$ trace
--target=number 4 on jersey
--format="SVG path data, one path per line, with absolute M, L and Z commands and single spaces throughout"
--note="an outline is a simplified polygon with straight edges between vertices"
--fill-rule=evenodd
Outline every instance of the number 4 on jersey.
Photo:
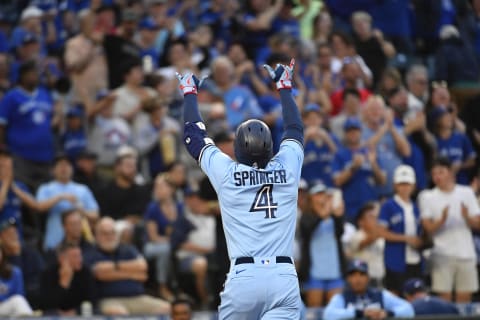
M 277 203 L 273 203 L 273 184 L 263 184 L 257 192 L 254 200 L 250 208 L 250 212 L 254 212 L 265 211 L 265 218 L 275 218 L 275 212 L 277 209 Z

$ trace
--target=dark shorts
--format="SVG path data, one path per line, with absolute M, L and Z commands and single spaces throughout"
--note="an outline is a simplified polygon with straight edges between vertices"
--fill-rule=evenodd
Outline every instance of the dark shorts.
M 401 294 L 403 290 L 403 286 L 406 281 L 411 278 L 422 278 L 423 275 L 422 272 L 421 264 L 417 264 L 415 265 L 406 265 L 405 272 L 401 273 L 389 270 L 388 268 L 386 269 L 385 282 L 385 288 L 391 291 Z

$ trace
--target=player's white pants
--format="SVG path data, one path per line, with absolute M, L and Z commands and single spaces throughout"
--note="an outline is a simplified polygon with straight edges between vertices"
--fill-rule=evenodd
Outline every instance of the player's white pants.
M 275 258 L 267 258 L 270 262 L 266 264 L 259 263 L 232 265 L 226 281 L 224 291 L 220 294 L 221 302 L 219 309 L 219 320 L 295 320 L 299 320 L 302 306 L 297 275 L 293 264 L 283 263 L 275 264 Z
M 32 310 L 26 299 L 20 295 L 15 295 L 0 303 L 0 316 L 23 316 L 32 315 Z

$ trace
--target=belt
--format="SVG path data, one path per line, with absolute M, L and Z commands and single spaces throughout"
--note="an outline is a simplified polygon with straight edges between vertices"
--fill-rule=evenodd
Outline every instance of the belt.
M 235 265 L 244 264 L 253 264 L 254 262 L 254 258 L 252 257 L 240 257 L 235 259 Z M 277 256 L 276 259 L 276 263 L 286 263 L 293 264 L 292 260 L 290 257 L 284 256 Z M 268 264 L 268 260 L 264 260 L 266 261 L 266 264 Z

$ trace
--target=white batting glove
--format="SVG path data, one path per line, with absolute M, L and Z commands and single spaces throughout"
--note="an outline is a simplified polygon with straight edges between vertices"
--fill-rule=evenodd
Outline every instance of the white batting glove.
M 200 80 L 193 74 L 191 73 L 187 73 L 183 76 L 177 72 L 176 76 L 179 82 L 179 87 L 185 95 L 190 94 L 196 94 L 198 93 L 198 89 L 203 83 L 206 77 L 205 77 Z
M 274 69 L 268 65 L 263 66 L 268 72 L 271 78 L 276 84 L 277 89 L 292 89 L 293 70 L 294 72 L 295 59 L 292 58 L 289 67 L 281 64 L 277 64 L 276 68 Z

